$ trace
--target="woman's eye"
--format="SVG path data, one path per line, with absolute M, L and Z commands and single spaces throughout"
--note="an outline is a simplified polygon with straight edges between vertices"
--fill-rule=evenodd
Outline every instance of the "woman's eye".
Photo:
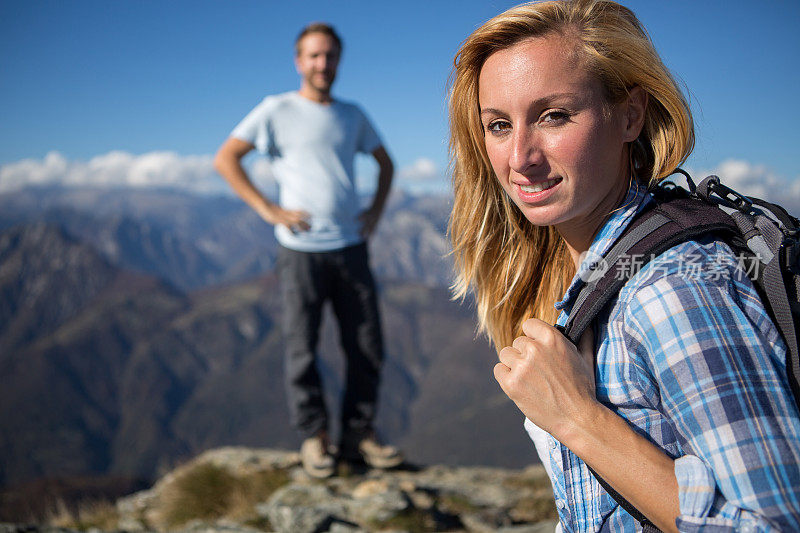
M 511 129 L 511 125 L 509 122 L 502 120 L 498 120 L 490 122 L 486 126 L 486 130 L 491 133 L 495 134 L 502 133 Z
M 570 114 L 564 111 L 554 110 L 553 111 L 549 111 L 543 114 L 541 120 L 542 122 L 554 124 L 559 124 L 567 122 L 570 118 Z

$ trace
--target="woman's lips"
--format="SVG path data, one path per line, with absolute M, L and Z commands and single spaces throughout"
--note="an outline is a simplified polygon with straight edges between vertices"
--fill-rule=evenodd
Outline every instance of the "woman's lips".
M 526 184 L 515 183 L 521 200 L 528 202 L 539 200 L 548 194 L 546 193 L 562 181 L 562 178 L 557 178 L 541 181 L 534 183 L 524 183 Z
M 533 184 L 524 185 L 520 184 L 520 188 L 523 192 L 530 193 L 536 193 L 541 192 L 552 187 L 561 181 L 561 178 L 557 178 Z

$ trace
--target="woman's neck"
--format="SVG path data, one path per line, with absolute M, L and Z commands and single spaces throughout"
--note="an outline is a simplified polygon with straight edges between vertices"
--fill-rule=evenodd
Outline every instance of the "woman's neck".
M 579 269 L 583 254 L 589 250 L 597 234 L 626 196 L 630 186 L 630 182 L 620 180 L 620 186 L 611 191 L 596 207 L 591 213 L 579 220 L 573 220 L 556 226 L 556 229 L 564 240 L 569 254 L 575 266 L 576 270 Z

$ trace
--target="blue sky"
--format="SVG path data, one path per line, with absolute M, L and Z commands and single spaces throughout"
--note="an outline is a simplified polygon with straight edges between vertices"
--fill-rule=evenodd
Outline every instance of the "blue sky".
M 265 94 L 295 89 L 299 83 L 292 61 L 292 43 L 299 28 L 314 19 L 333 22 L 345 39 L 345 51 L 334 93 L 361 103 L 375 122 L 398 166 L 413 178 L 413 169 L 442 174 L 447 164 L 445 94 L 452 57 L 459 44 L 480 23 L 518 2 L 494 0 L 380 2 L 376 0 L 281 2 L 274 1 L 146 0 L 0 0 L 0 171 L 24 159 L 41 160 L 53 150 L 68 162 L 85 161 L 117 150 L 136 156 L 155 152 L 171 152 L 180 156 L 212 155 L 229 131 Z M 776 0 L 760 3 L 729 0 L 638 0 L 625 2 L 645 24 L 666 63 L 688 88 L 697 123 L 698 145 L 689 167 L 711 170 L 727 160 L 737 160 L 792 182 L 800 179 L 800 107 L 797 94 L 800 81 L 800 1 Z

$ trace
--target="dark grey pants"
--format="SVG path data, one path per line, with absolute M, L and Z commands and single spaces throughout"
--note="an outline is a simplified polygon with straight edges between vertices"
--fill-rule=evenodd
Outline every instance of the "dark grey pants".
M 285 371 L 287 392 L 291 422 L 306 438 L 327 427 L 328 417 L 323 396 L 322 385 L 316 364 L 316 352 L 324 302 L 330 301 L 339 325 L 341 344 L 346 357 L 346 378 L 341 415 L 343 436 L 356 437 L 372 430 L 380 374 L 383 358 L 383 344 L 374 281 L 369 268 L 366 243 L 329 252 L 300 252 L 280 247 L 277 266 L 283 298 L 284 330 L 286 345 Z

